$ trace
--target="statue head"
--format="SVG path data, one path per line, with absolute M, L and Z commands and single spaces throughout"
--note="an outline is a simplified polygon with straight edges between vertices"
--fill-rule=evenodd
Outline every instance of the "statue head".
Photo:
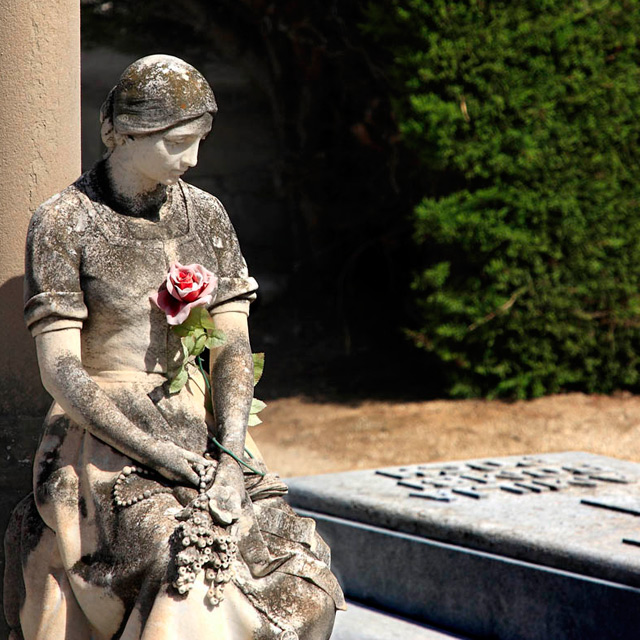
M 137 136 L 160 132 L 208 114 L 213 118 L 218 110 L 212 89 L 202 74 L 183 60 L 169 55 L 159 54 L 144 57 L 131 64 L 123 73 L 118 82 L 110 92 L 101 109 L 102 138 L 108 150 L 112 150 L 123 136 Z

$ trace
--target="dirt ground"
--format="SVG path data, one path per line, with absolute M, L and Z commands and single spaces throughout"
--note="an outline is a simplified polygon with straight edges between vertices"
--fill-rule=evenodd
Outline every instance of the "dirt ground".
M 581 450 L 640 462 L 640 397 L 624 393 L 613 396 L 592 396 L 575 393 L 512 403 L 480 400 L 405 402 L 364 401 L 355 403 L 313 402 L 300 397 L 271 400 L 261 415 L 265 423 L 252 428 L 252 433 L 270 468 L 283 476 L 304 475 L 408 464 L 493 456 Z

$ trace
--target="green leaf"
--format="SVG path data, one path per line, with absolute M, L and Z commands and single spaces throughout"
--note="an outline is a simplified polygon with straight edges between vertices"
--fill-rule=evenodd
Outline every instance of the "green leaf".
M 207 310 L 203 308 L 204 314 L 201 315 L 201 326 L 205 329 L 211 330 L 215 330 L 215 324 L 212 317 Z
M 183 366 L 178 371 L 175 377 L 171 382 L 169 389 L 170 393 L 177 393 L 184 387 L 188 380 L 188 376 L 187 372 Z
M 255 414 L 250 414 L 249 417 L 248 421 L 248 425 L 249 427 L 254 426 L 258 426 L 256 425 L 262 424 L 262 420 Z
M 202 330 L 210 326 L 212 322 L 209 312 L 203 307 L 194 307 L 191 311 L 187 319 L 179 325 L 173 327 L 173 331 L 182 338 L 195 330 Z
M 250 414 L 256 414 L 263 410 L 267 405 L 262 401 L 256 398 L 253 398 L 252 401 L 250 410 Z
M 206 321 L 210 320 L 210 315 L 206 308 L 202 306 L 199 306 L 192 309 L 190 315 L 196 327 L 203 328 Z
M 258 353 L 254 353 L 252 354 L 254 369 L 254 387 L 258 383 L 262 376 L 264 368 L 265 355 L 262 351 Z
M 204 350 L 206 346 L 207 338 L 208 340 L 206 333 L 203 332 L 202 334 L 197 336 L 194 341 L 194 347 L 192 351 L 191 350 L 192 355 L 197 356 L 201 354 Z
M 212 349 L 223 345 L 226 341 L 226 336 L 223 331 L 215 329 L 213 330 L 208 330 L 207 333 L 208 336 L 205 345 L 207 348 Z
M 187 356 L 193 353 L 195 347 L 196 341 L 195 337 L 191 334 L 190 334 L 182 338 L 183 345 L 187 352 Z
M 185 323 L 175 326 L 172 327 L 172 331 L 176 334 L 181 337 L 184 337 L 188 335 L 191 331 L 191 327 L 185 326 Z

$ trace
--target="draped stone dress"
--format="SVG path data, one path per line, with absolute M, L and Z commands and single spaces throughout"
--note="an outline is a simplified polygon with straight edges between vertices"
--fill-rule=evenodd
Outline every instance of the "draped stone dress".
M 6 539 L 8 553 L 5 610 L 14 638 L 45 640 L 166 640 L 182 638 L 214 639 L 327 638 L 336 608 L 345 606 L 341 591 L 329 568 L 328 548 L 316 534 L 313 521 L 295 516 L 281 497 L 287 488 L 274 476 L 244 473 L 249 500 L 234 531 L 239 538 L 232 582 L 225 586 L 224 600 L 215 607 L 207 603 L 202 575 L 188 594 L 180 596 L 171 584 L 177 570 L 171 541 L 182 509 L 197 492 L 178 487 L 149 470 L 138 478 L 138 489 L 151 495 L 123 508 L 114 503 L 114 484 L 121 471 L 133 461 L 76 424 L 54 403 L 47 417 L 34 464 L 34 492 L 15 509 Z M 173 262 L 200 263 L 219 277 L 219 290 L 211 309 L 246 313 L 258 286 L 247 270 L 227 214 L 218 199 L 182 181 L 170 187 L 163 217 L 156 222 L 120 214 L 105 204 L 96 170 L 91 171 L 40 207 L 31 221 L 28 239 L 25 318 L 32 334 L 72 327 L 81 328 L 82 366 L 116 406 L 137 426 L 156 437 L 201 454 L 208 450 L 208 434 L 216 435 L 212 416 L 205 411 L 204 380 L 195 375 L 178 394 L 167 393 L 167 377 L 183 357 L 179 340 L 148 296 L 157 291 Z M 265 470 L 259 458 L 250 463 Z

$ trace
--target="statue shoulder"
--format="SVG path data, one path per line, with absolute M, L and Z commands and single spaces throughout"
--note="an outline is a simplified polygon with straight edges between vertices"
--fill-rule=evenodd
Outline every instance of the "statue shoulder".
M 86 228 L 88 220 L 88 212 L 86 204 L 86 198 L 76 182 L 50 198 L 40 205 L 33 215 L 30 222 L 27 242 L 38 240 L 42 241 L 48 236 L 71 241 L 73 236 L 76 236 Z
M 228 272 L 246 273 L 246 265 L 243 258 L 235 229 L 224 207 L 218 198 L 194 186 L 183 183 L 188 190 L 188 197 L 193 207 L 196 231 L 200 236 L 208 239 L 213 249 L 218 255 L 219 262 L 225 264 Z
M 220 200 L 215 196 L 195 186 L 185 182 L 181 182 L 186 191 L 197 215 L 204 218 L 208 221 L 228 220 L 228 215 Z

